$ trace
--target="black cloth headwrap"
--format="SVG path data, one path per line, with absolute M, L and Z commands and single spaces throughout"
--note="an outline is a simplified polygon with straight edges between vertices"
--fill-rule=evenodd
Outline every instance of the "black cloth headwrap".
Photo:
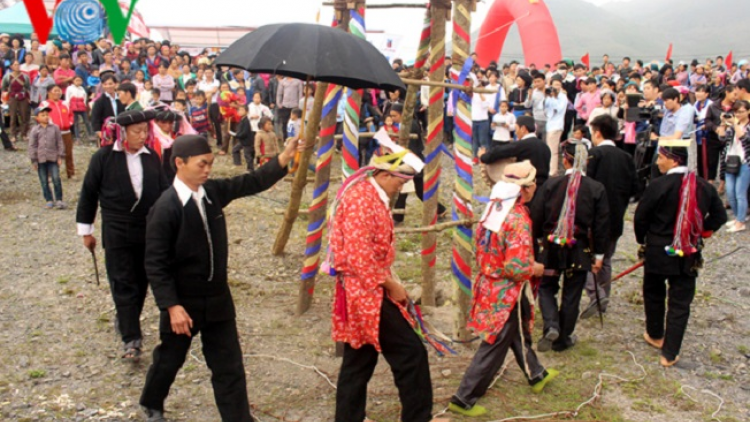
M 536 131 L 536 127 L 534 118 L 530 116 L 524 116 L 519 116 L 516 121 L 516 125 L 527 128 L 527 130 L 531 133 L 535 132 Z
M 176 139 L 172 147 L 172 158 L 179 157 L 185 159 L 189 157 L 202 155 L 211 153 L 212 151 L 207 139 L 205 137 L 197 135 L 183 135 Z
M 156 111 L 155 120 L 159 121 L 170 122 L 178 121 L 179 115 L 177 112 L 172 111 L 168 109 L 163 110 Z
M 119 114 L 115 119 L 115 123 L 119 125 L 124 127 L 140 123 L 149 121 L 155 118 L 156 113 L 152 110 L 131 110 Z
M 688 160 L 689 152 L 688 148 L 680 147 L 671 147 L 659 146 L 658 153 L 665 155 L 666 157 L 675 161 L 681 164 L 686 164 Z

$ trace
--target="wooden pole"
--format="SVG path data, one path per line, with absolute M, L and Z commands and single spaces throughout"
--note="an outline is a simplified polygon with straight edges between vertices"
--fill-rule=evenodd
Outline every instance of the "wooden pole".
M 404 100 L 403 112 L 401 118 L 401 129 L 398 142 L 402 147 L 408 147 L 409 141 L 408 137 L 411 132 L 412 122 L 414 118 L 414 113 L 417 100 L 417 96 L 420 92 L 420 85 L 412 84 L 407 86 L 407 90 Z M 429 56 L 429 48 L 431 35 L 430 16 L 430 12 L 428 8 L 423 25 L 423 29 L 421 33 L 419 46 L 413 70 L 410 75 L 410 77 L 420 81 L 423 77 L 425 65 Z
M 441 155 L 434 152 L 441 146 L 443 141 L 444 103 L 444 88 L 439 86 L 430 85 L 428 112 L 428 124 L 425 148 L 425 157 L 428 157 L 424 171 L 424 185 L 423 226 L 434 225 L 437 221 L 437 214 L 439 198 L 439 184 Z M 429 72 L 430 82 L 443 82 L 445 73 L 445 35 L 446 9 L 437 7 L 433 5 L 430 10 L 430 21 L 431 33 L 429 61 L 431 65 Z M 435 231 L 424 231 L 422 238 L 422 304 L 428 306 L 436 306 L 435 284 L 436 284 L 435 269 L 437 254 L 437 235 Z
M 312 156 L 316 138 L 316 132 L 320 124 L 323 102 L 328 85 L 327 83 L 318 83 L 312 111 L 308 123 L 305 134 L 305 138 L 306 148 L 299 158 L 299 169 L 295 174 L 290 197 L 290 202 L 273 246 L 272 253 L 277 256 L 282 254 L 289 239 L 293 225 L 296 220 L 301 201 L 301 197 L 305 186 L 307 183 L 307 170 L 311 155 Z
M 466 327 L 471 304 L 473 249 L 473 233 L 471 225 L 455 227 L 453 239 L 453 263 L 454 297 L 457 304 L 457 312 L 455 316 L 455 331 L 457 340 L 465 341 L 470 338 L 470 333 Z M 454 136 L 455 142 L 455 155 L 457 169 L 462 171 L 457 172 L 454 187 L 454 211 L 460 219 L 472 219 L 473 180 L 471 136 L 471 103 L 460 96 L 454 107 L 456 119 L 456 125 L 464 125 L 463 137 L 457 131 Z M 452 57 L 454 77 L 456 80 L 468 57 L 470 47 L 471 11 L 475 4 L 473 0 L 454 0 L 453 56 Z
M 368 9 L 381 9 L 402 8 L 421 8 L 423 9 L 427 7 L 427 3 L 394 3 L 390 4 L 376 4 L 367 6 Z M 324 2 L 322 6 L 336 6 L 336 2 L 332 2 Z
M 475 219 L 463 219 L 461 220 L 453 221 L 431 225 L 423 227 L 409 228 L 396 228 L 395 231 L 396 234 L 404 234 L 427 233 L 433 233 L 443 231 L 447 229 L 459 226 L 470 226 L 477 223 L 479 221 Z
M 449 88 L 462 90 L 466 92 L 480 93 L 485 94 L 494 94 L 498 92 L 497 90 L 482 88 L 474 88 L 450 83 L 442 82 L 442 77 L 440 81 L 427 81 L 409 78 L 401 78 L 403 83 L 410 86 L 413 85 Z

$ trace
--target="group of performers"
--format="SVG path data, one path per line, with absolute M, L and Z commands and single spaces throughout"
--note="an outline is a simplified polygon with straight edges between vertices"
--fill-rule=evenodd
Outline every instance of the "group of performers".
M 160 345 L 155 347 L 140 401 L 149 422 L 164 421 L 164 404 L 176 375 L 183 364 L 193 336 L 200 335 L 222 421 L 253 421 L 248 401 L 244 367 L 237 332 L 233 300 L 227 282 L 228 245 L 224 209 L 234 199 L 262 192 L 283 178 L 295 153 L 304 149 L 304 143 L 290 142 L 277 157 L 248 174 L 226 179 L 208 179 L 215 158 L 205 137 L 179 131 L 179 116 L 167 109 L 122 112 L 108 123 L 107 142 L 93 157 L 85 178 L 77 213 L 78 230 L 87 248 L 94 249 L 93 225 L 98 206 L 102 215 L 102 237 L 110 285 L 117 312 L 117 325 L 125 347 L 123 359 L 138 360 L 142 350 L 142 337 L 139 320 L 149 284 L 160 312 Z M 581 297 L 585 289 L 591 301 L 582 313 L 583 318 L 606 312 L 611 292 L 611 260 L 623 228 L 628 201 L 637 187 L 632 158 L 614 145 L 618 123 L 606 114 L 591 122 L 593 149 L 571 142 L 563 147 L 564 174 L 549 178 L 550 148 L 534 136 L 534 118 L 519 117 L 516 129 L 520 140 L 491 150 L 481 157 L 493 191 L 477 226 L 475 239 L 477 268 L 468 327 L 482 340 L 448 408 L 465 416 L 480 416 L 488 411 L 477 402 L 486 393 L 511 349 L 533 392 L 540 394 L 559 371 L 543 366 L 535 352 L 562 351 L 573 347 Z M 385 137 L 370 163 L 345 181 L 330 208 L 328 253 L 321 268 L 336 279 L 332 313 L 332 338 L 345 346 L 338 381 L 335 422 L 360 422 L 366 419 L 367 386 L 381 353 L 391 367 L 402 405 L 401 420 L 407 422 L 433 421 L 433 399 L 426 342 L 443 351 L 446 346 L 427 334 L 421 318 L 392 268 L 396 253 L 392 201 L 424 169 L 419 155 L 390 141 Z M 660 142 L 657 164 L 665 175 L 654 180 L 645 191 L 634 215 L 635 234 L 645 260 L 644 293 L 647 344 L 661 349 L 660 363 L 668 368 L 678 361 L 700 266 L 703 241 L 726 222 L 727 216 L 716 190 L 688 168 L 688 145 L 680 141 Z M 532 333 L 537 296 L 543 319 L 543 334 L 534 351 Z

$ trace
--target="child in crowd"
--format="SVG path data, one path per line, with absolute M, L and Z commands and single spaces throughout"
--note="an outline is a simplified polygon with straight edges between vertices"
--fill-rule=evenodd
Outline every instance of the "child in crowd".
M 494 130 L 493 141 L 503 143 L 509 143 L 513 138 L 511 134 L 515 127 L 516 121 L 515 115 L 509 111 L 509 105 L 508 101 L 500 101 L 500 111 L 493 116 L 491 126 Z
M 144 109 L 148 107 L 152 101 L 153 95 L 152 97 L 153 84 L 151 80 L 145 80 L 144 84 L 144 88 L 138 95 L 138 101 Z
M 60 177 L 59 168 L 65 156 L 65 149 L 60 128 L 51 122 L 49 117 L 50 105 L 44 100 L 37 109 L 37 120 L 38 124 L 34 126 L 30 133 L 28 153 L 33 167 L 37 172 L 42 188 L 42 192 L 46 202 L 45 209 L 51 209 L 56 206 L 59 210 L 66 208 L 63 198 L 62 185 Z M 52 192 L 50 191 L 48 178 L 51 178 L 54 188 L 54 198 L 57 202 L 53 202 Z
M 175 170 L 172 165 L 171 160 L 171 148 L 176 137 L 175 128 L 175 122 L 182 117 L 175 111 L 170 110 L 165 105 L 164 108 L 157 112 L 152 128 L 156 142 L 154 146 L 157 152 L 160 156 L 162 160 L 164 172 L 170 185 L 173 181 L 175 176 Z
M 206 101 L 206 97 L 204 92 L 200 90 L 197 90 L 194 95 L 192 101 L 193 106 L 190 111 L 190 122 L 197 133 L 204 137 L 208 138 L 208 133 L 210 129 L 210 123 L 208 115 L 208 107 Z
M 153 88 L 151 91 L 151 99 L 149 103 L 148 104 L 149 107 L 156 107 L 162 105 L 167 105 L 161 102 L 161 90 L 157 88 Z
M 588 150 L 592 148 L 592 142 L 587 138 L 588 134 L 588 129 L 584 124 L 574 126 L 572 137 L 571 140 L 577 143 L 582 143 Z
M 256 134 L 254 142 L 255 156 L 258 162 L 258 165 L 261 166 L 277 155 L 279 151 L 278 140 L 276 133 L 275 133 L 272 119 L 264 116 L 260 118 L 258 125 L 259 130 Z
M 245 105 L 239 105 L 237 110 L 240 120 L 237 126 L 237 131 L 235 137 L 237 141 L 232 151 L 234 165 L 241 166 L 242 164 L 240 153 L 241 150 L 245 158 L 247 169 L 248 171 L 253 170 L 254 164 L 254 149 L 251 126 L 248 116 L 248 107 Z M 292 116 L 295 114 L 292 111 Z
M 287 135 L 288 133 L 287 142 L 290 139 L 297 140 L 300 138 L 301 134 L 300 135 L 301 123 L 302 111 L 298 108 L 294 108 L 291 112 L 290 119 L 287 125 Z
M 187 115 L 187 104 L 185 100 L 183 99 L 176 99 L 173 104 L 174 109 L 184 115 Z
M 80 130 L 79 119 L 83 120 L 88 135 L 91 136 L 93 132 L 88 113 L 86 103 L 87 95 L 86 90 L 83 86 L 83 78 L 77 74 L 73 79 L 73 84 L 67 87 L 65 94 L 65 100 L 68 104 L 70 111 L 74 113 L 73 128 L 76 140 L 80 142 L 84 139 L 84 137 Z
M 101 82 L 99 73 L 100 73 L 99 69 L 92 69 L 92 70 L 86 81 L 86 85 L 88 88 L 88 92 L 89 98 L 95 95 L 99 92 L 99 87 Z

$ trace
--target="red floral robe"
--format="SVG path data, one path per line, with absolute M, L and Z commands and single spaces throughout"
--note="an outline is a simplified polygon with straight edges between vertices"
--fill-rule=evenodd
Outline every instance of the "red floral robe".
M 504 221 L 499 233 L 492 232 L 480 224 L 476 234 L 476 255 L 479 271 L 473 287 L 472 305 L 467 326 L 488 343 L 493 344 L 509 317 L 510 313 L 522 294 L 527 282 L 530 282 L 533 274 L 533 242 L 531 230 L 531 220 L 526 208 L 519 199 Z M 533 299 L 530 306 L 532 306 L 530 327 L 533 327 Z
M 395 259 L 395 249 L 394 226 L 390 211 L 368 177 L 350 188 L 341 199 L 332 222 L 329 248 L 333 255 L 333 265 L 337 273 L 337 283 L 343 281 L 346 299 L 346 317 L 344 318 L 336 313 L 339 297 L 334 295 L 332 322 L 332 337 L 334 341 L 349 343 L 351 347 L 357 349 L 366 344 L 371 344 L 380 352 L 379 335 L 380 313 L 384 292 L 381 285 L 391 273 L 391 266 Z M 411 325 L 412 321 L 404 306 L 396 304 Z

